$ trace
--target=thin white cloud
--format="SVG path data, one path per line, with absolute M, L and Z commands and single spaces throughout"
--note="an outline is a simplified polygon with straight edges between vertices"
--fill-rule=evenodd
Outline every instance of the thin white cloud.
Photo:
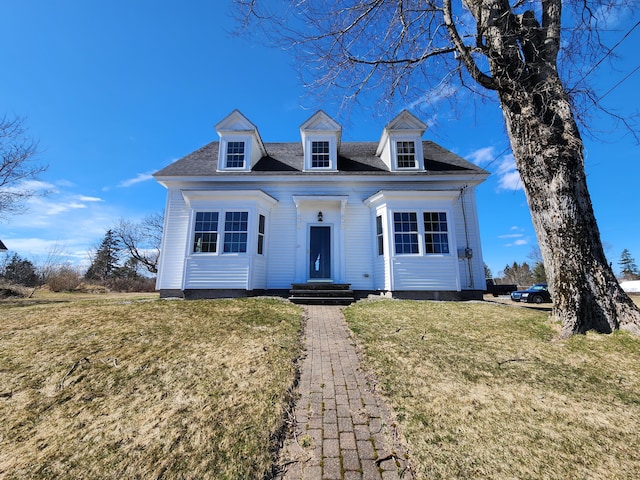
M 519 238 L 524 236 L 523 234 L 519 233 L 515 234 L 508 234 L 500 235 L 497 237 L 503 239 L 506 238 Z
M 153 179 L 152 173 L 142 173 L 131 179 L 124 180 L 118 184 L 118 188 L 126 188 L 134 185 L 140 183 L 148 181 Z
M 466 155 L 466 159 L 479 166 L 485 165 L 494 160 L 495 155 L 494 152 L 494 147 L 491 146 L 478 149 Z
M 514 191 L 523 189 L 519 173 L 516 168 L 515 159 L 511 153 L 501 158 L 495 169 L 495 175 L 497 175 L 497 191 Z M 465 158 L 475 164 L 484 168 L 489 168 L 493 166 L 496 159 L 495 149 L 492 145 L 475 150 L 467 154 Z
M 82 195 L 78 195 L 77 199 L 82 202 L 103 202 L 104 200 L 98 197 L 94 197 Z
M 498 191 L 505 190 L 509 191 L 522 190 L 523 188 L 519 173 L 517 170 L 514 158 L 512 154 L 505 156 L 498 166 L 496 174 L 498 175 Z
M 418 107 L 433 107 L 442 101 L 455 95 L 457 91 L 455 88 L 447 84 L 440 88 L 431 90 L 410 103 L 407 108 L 412 110 Z

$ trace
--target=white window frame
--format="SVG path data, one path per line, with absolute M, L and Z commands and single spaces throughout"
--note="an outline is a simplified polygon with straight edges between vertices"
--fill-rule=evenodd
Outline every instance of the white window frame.
M 252 150 L 252 141 L 251 137 L 234 135 L 228 135 L 220 141 L 218 160 L 218 171 L 241 172 L 250 170 Z M 244 143 L 244 154 L 243 165 L 240 167 L 231 167 L 227 166 L 227 155 L 230 143 Z
M 419 171 L 424 169 L 424 157 L 421 139 L 417 138 L 412 135 L 394 135 L 389 138 L 391 150 L 390 152 L 392 160 L 393 170 L 401 172 L 410 171 Z M 398 142 L 412 142 L 414 145 L 414 166 L 410 167 L 400 167 L 398 159 Z
M 304 170 L 307 171 L 321 171 L 319 172 L 334 171 L 337 169 L 337 148 L 335 136 L 321 135 L 306 136 L 304 149 L 305 155 L 305 165 Z M 329 148 L 329 166 L 325 167 L 313 167 L 313 142 L 328 142 Z
M 390 219 L 391 231 L 389 236 L 390 240 L 390 251 L 393 256 L 401 257 L 414 256 L 429 257 L 452 256 L 452 230 L 450 221 L 451 217 L 450 210 L 441 208 L 429 209 L 398 208 L 391 211 Z M 399 214 L 406 213 L 416 214 L 417 224 L 418 253 L 397 253 L 396 247 L 395 214 Z M 433 232 L 425 232 L 424 217 L 424 213 L 444 213 L 446 216 L 447 232 L 436 232 L 439 233 L 446 233 L 447 237 L 448 253 L 426 253 L 426 233 L 432 234 Z M 401 234 L 404 232 L 397 232 Z
M 251 240 L 253 234 L 259 230 L 257 224 L 258 218 L 251 209 L 243 208 L 230 208 L 228 209 L 198 209 L 193 211 L 191 227 L 190 255 L 201 256 L 244 256 L 249 255 L 253 248 L 258 248 Z M 198 213 L 218 213 L 216 247 L 215 252 L 199 252 L 195 251 L 196 219 Z M 225 223 L 227 213 L 247 213 L 247 228 L 246 232 L 227 232 Z M 226 233 L 246 233 L 246 249 L 242 252 L 224 252 L 225 240 Z

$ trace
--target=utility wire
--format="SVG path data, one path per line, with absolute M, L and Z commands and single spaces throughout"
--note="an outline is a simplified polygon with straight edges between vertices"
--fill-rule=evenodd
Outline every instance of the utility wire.
M 640 65 L 638 65 L 638 66 L 618 82 L 606 92 L 602 95 L 599 98 L 600 102 L 603 99 L 619 86 L 630 77 L 637 71 L 640 70 Z
M 575 85 L 577 85 L 584 81 L 605 59 L 609 57 L 618 46 L 640 25 L 640 21 L 633 25 L 619 41 L 611 48 L 606 52 L 602 58 L 591 67 L 591 69 L 578 80 Z

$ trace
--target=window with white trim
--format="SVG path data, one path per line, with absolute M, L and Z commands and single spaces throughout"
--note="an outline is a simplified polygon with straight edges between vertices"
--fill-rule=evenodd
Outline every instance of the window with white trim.
M 377 216 L 376 219 L 376 236 L 377 240 L 378 254 L 379 256 L 384 255 L 384 242 L 383 235 L 382 216 Z
M 427 255 L 450 254 L 447 214 L 446 212 L 432 211 L 423 211 L 421 212 L 394 212 L 394 250 L 396 255 L 416 254 Z M 417 221 L 418 215 L 422 212 L 422 222 Z M 422 248 L 420 244 L 422 238 Z
M 219 253 L 218 240 L 222 239 L 222 253 L 245 253 L 247 249 L 248 225 L 248 212 L 244 211 L 230 211 L 224 212 L 224 222 L 222 222 L 220 211 L 200 211 L 195 214 L 194 230 L 193 253 Z
M 217 250 L 218 228 L 218 212 L 196 212 L 195 227 L 193 253 L 215 253 Z
M 395 251 L 396 254 L 419 254 L 418 231 L 417 212 L 394 212 L 394 229 Z
M 225 219 L 223 253 L 243 253 L 247 251 L 248 212 L 226 212 Z
M 265 215 L 259 215 L 258 229 L 257 246 L 257 255 L 263 255 L 264 244 L 265 228 Z
M 425 250 L 425 254 L 449 254 L 448 229 L 446 212 L 423 212 L 424 228 Z
M 311 168 L 330 168 L 330 141 L 312 141 L 311 144 L 312 149 L 311 156 Z
M 227 141 L 226 158 L 226 168 L 244 168 L 245 164 L 245 143 L 240 141 Z
M 415 141 L 396 141 L 397 168 L 416 168 L 416 156 Z

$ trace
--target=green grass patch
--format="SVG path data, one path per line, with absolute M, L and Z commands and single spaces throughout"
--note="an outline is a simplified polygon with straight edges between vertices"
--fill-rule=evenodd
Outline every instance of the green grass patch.
M 419 478 L 438 479 L 469 478 L 601 478 L 640 479 L 640 339 L 620 331 L 612 335 L 587 334 L 564 341 L 556 340 L 560 327 L 550 321 L 548 312 L 479 302 L 369 301 L 356 304 L 345 309 L 345 316 L 363 351 L 369 368 L 377 375 L 381 389 L 390 401 L 403 431 Z
M 108 299 L 77 297 L 38 298 L 17 302 L 0 302 L 0 478 L 74 478 L 97 479 L 136 478 L 189 478 L 218 479 L 263 478 L 272 468 L 276 446 L 295 373 L 294 361 L 300 354 L 301 310 L 277 299 L 248 299 L 209 301 L 166 301 L 129 295 Z

